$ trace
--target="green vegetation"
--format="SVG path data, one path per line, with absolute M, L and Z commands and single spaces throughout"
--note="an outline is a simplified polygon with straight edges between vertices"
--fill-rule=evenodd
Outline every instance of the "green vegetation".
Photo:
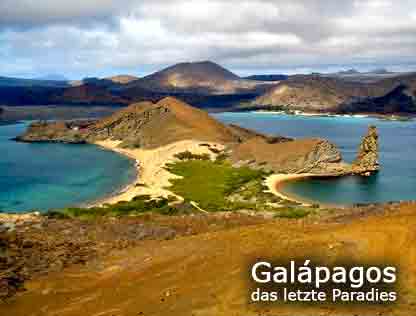
M 178 203 L 175 197 L 153 199 L 148 195 L 137 196 L 129 202 L 125 201 L 114 204 L 107 204 L 102 207 L 82 208 L 69 208 L 49 212 L 47 216 L 57 218 L 71 218 L 92 219 L 104 216 L 136 216 L 151 212 L 166 215 L 187 214 L 200 211 L 190 202 L 196 202 L 201 210 L 212 212 L 245 210 L 250 211 L 266 211 L 275 213 L 275 217 L 288 218 L 301 218 L 317 211 L 313 208 L 303 207 L 298 203 L 283 200 L 269 192 L 265 192 L 266 188 L 263 182 L 268 173 L 262 170 L 257 170 L 246 167 L 237 168 L 222 159 L 214 161 L 202 159 L 197 155 L 190 156 L 186 151 L 182 156 L 184 160 L 169 164 L 165 167 L 172 173 L 181 176 L 181 178 L 171 180 L 172 185 L 169 189 L 186 200 Z
M 130 202 L 124 201 L 113 204 L 107 204 L 102 207 L 82 208 L 68 208 L 60 210 L 47 212 L 47 216 L 57 218 L 73 218 L 92 219 L 103 216 L 114 216 L 135 215 L 139 215 L 148 212 L 153 212 L 165 215 L 174 215 L 180 212 L 181 205 L 170 205 L 177 199 L 174 197 L 153 199 L 147 195 L 134 197 Z
M 181 176 L 182 178 L 171 180 L 172 186 L 168 188 L 175 193 L 185 198 L 186 201 L 194 201 L 204 210 L 213 212 L 218 211 L 248 210 L 255 211 L 267 211 L 276 212 L 276 216 L 280 217 L 297 218 L 308 215 L 310 212 L 307 208 L 303 209 L 296 203 L 292 204 L 282 200 L 271 193 L 265 192 L 266 188 L 263 183 L 264 178 L 269 174 L 262 170 L 256 170 L 246 167 L 235 168 L 230 163 L 223 161 L 212 161 L 191 160 L 187 161 L 182 161 L 168 165 L 167 168 L 171 173 Z
M 278 218 L 291 218 L 293 219 L 302 218 L 310 214 L 311 213 L 311 209 L 305 208 L 297 208 L 291 207 L 289 208 L 283 208 L 276 213 L 275 217 Z
M 185 151 L 174 155 L 174 157 L 178 159 L 183 161 L 190 160 L 210 160 L 210 155 L 206 153 L 202 154 L 195 154 L 189 151 Z
M 246 167 L 240 168 L 233 168 L 229 163 L 218 163 L 210 161 L 191 160 L 189 161 L 183 161 L 168 165 L 167 168 L 172 173 L 183 177 L 184 178 L 171 180 L 172 185 L 169 189 L 181 196 L 186 200 L 190 201 L 194 201 L 203 209 L 209 211 L 214 211 L 231 210 L 235 209 L 235 205 L 226 198 L 243 185 L 253 180 L 262 180 L 264 174 L 262 171 L 254 170 Z

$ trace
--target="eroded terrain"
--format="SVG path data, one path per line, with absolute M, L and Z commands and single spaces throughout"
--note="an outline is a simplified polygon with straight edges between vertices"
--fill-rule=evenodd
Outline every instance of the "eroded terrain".
M 96 231 L 91 225 L 85 231 L 76 232 L 81 236 L 96 235 L 95 243 L 102 254 L 83 264 L 73 264 L 61 270 L 37 276 L 25 283 L 26 290 L 19 292 L 0 306 L 0 314 L 9 315 L 214 315 L 412 315 L 415 311 L 415 265 L 414 227 L 416 220 L 416 203 L 399 204 L 338 210 L 321 217 L 310 217 L 299 220 L 272 219 L 268 220 L 239 214 L 227 214 L 148 218 L 148 224 L 158 226 L 161 234 L 144 236 L 140 241 L 133 236 L 131 245 L 111 251 L 103 245 L 112 245 L 103 236 L 113 238 L 119 236 L 116 232 L 101 234 L 102 230 L 112 231 L 122 223 L 101 225 Z M 347 305 L 343 306 L 325 305 L 314 306 L 272 305 L 265 306 L 247 303 L 248 291 L 249 264 L 259 258 L 298 258 L 307 256 L 320 257 L 329 262 L 336 260 L 349 259 L 365 263 L 393 263 L 399 267 L 399 280 L 398 285 L 399 301 L 392 305 Z M 131 236 L 141 235 L 134 229 L 144 224 L 130 218 L 124 220 L 132 230 Z

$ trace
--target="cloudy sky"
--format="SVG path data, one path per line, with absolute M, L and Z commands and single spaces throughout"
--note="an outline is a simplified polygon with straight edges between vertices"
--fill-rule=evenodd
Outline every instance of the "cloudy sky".
M 384 67 L 394 70 L 416 70 L 416 0 L 290 0 L 248 0 L 202 0 L 198 1 L 168 0 L 0 0 L 0 75 L 34 77 L 50 74 L 62 74 L 70 78 L 111 75 L 121 73 L 144 75 L 171 64 L 184 61 L 211 60 L 217 62 L 241 75 L 256 73 L 331 71 L 353 67 L 363 70 Z

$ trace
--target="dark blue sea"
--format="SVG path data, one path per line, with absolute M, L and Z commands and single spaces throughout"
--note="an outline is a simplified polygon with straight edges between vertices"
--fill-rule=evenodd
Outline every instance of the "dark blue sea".
M 134 163 L 125 157 L 112 152 L 101 149 L 95 145 L 40 144 L 17 143 L 9 139 L 23 133 L 27 124 L 0 125 L 0 212 L 20 212 L 36 210 L 43 211 L 51 209 L 77 205 L 81 203 L 92 202 L 120 189 L 131 181 L 135 176 Z
M 244 127 L 251 128 L 268 134 L 288 136 L 299 138 L 308 137 L 320 137 L 325 138 L 336 144 L 341 151 L 345 161 L 350 162 L 354 159 L 362 137 L 367 131 L 368 125 L 376 125 L 379 131 L 380 141 L 380 161 L 382 169 L 377 175 L 368 178 L 358 177 L 349 177 L 327 180 L 305 180 L 288 183 L 284 188 L 285 193 L 297 195 L 306 199 L 331 204 L 347 204 L 381 202 L 407 200 L 416 200 L 416 121 L 386 121 L 375 118 L 349 117 L 321 117 L 299 116 L 271 113 L 247 112 L 249 113 L 222 113 L 213 115 L 224 122 L 238 124 Z

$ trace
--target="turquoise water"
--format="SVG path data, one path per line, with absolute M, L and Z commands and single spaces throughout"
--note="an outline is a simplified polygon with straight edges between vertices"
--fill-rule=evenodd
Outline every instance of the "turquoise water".
M 378 127 L 380 138 L 380 161 L 382 169 L 377 175 L 368 178 L 358 177 L 348 177 L 336 179 L 317 179 L 292 182 L 285 185 L 284 191 L 289 194 L 294 194 L 310 200 L 318 201 L 324 203 L 347 204 L 381 202 L 407 200 L 416 200 L 416 121 L 399 122 L 395 121 L 385 121 L 374 118 L 332 117 L 316 117 L 296 116 L 267 113 L 221 113 L 214 116 L 227 123 L 234 123 L 266 133 L 300 138 L 305 137 L 320 137 L 325 138 L 336 144 L 341 151 L 345 161 L 351 162 L 354 158 L 362 136 L 366 134 L 368 126 L 372 124 Z
M 0 126 L 0 212 L 19 212 L 35 210 L 45 211 L 49 209 L 71 206 L 86 202 L 92 202 L 119 189 L 131 181 L 135 175 L 134 163 L 128 159 L 115 153 L 101 149 L 97 146 L 87 145 L 43 144 L 38 143 L 34 144 L 20 143 L 9 140 L 25 130 L 26 124 Z

